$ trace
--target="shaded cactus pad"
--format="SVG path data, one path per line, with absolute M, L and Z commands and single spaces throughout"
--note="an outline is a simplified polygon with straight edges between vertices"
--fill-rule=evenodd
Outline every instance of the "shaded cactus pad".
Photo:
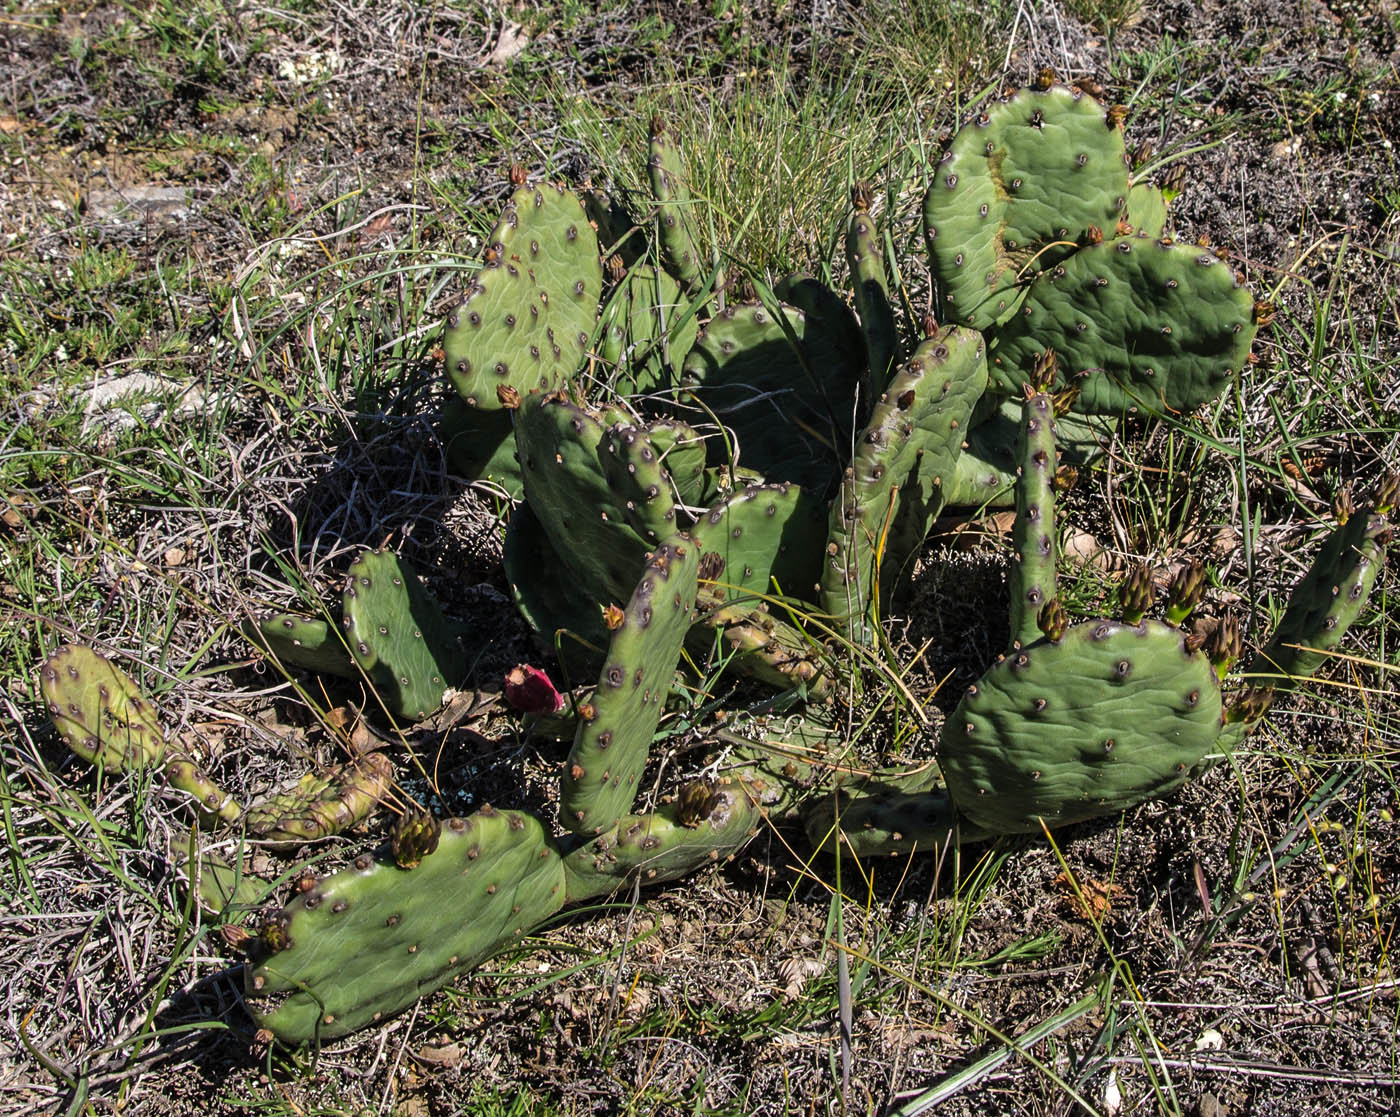
M 1042 822 L 1054 827 L 1112 813 L 1169 792 L 1185 781 L 1192 767 L 1217 743 L 1221 724 L 1221 698 L 1212 667 L 1203 655 L 1186 652 L 1182 632 L 1154 620 L 1131 626 L 1098 619 L 1068 629 L 1059 643 L 1042 641 L 1008 654 L 971 687 L 945 725 L 939 759 L 951 798 L 968 818 L 990 832 L 1039 832 Z

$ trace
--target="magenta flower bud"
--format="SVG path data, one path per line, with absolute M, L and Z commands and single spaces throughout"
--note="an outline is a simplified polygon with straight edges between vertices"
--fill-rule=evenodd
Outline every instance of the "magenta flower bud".
M 563 709 L 566 701 L 543 670 L 527 664 L 520 664 L 508 671 L 505 676 L 505 698 L 509 705 L 520 712 L 532 714 L 553 714 Z

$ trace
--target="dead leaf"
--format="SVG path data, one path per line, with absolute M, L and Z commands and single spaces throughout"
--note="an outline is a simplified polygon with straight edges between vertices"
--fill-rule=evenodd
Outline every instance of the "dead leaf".
M 1062 871 L 1053 882 L 1063 892 L 1058 902 L 1060 906 L 1068 910 L 1071 915 L 1097 923 L 1101 922 L 1111 914 L 1113 903 L 1126 895 L 1125 890 L 1118 885 L 1089 878 L 1080 879 L 1076 890 L 1074 878 Z
M 521 24 L 515 23 L 508 19 L 504 21 L 496 43 L 482 63 L 487 66 L 499 67 L 523 51 L 528 43 L 529 37 Z

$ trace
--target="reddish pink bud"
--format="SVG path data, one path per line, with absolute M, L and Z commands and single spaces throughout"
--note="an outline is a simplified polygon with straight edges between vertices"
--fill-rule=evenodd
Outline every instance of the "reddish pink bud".
M 505 674 L 505 698 L 509 705 L 521 712 L 535 714 L 548 714 L 560 711 L 565 706 L 565 699 L 542 670 L 527 664 L 520 664 Z

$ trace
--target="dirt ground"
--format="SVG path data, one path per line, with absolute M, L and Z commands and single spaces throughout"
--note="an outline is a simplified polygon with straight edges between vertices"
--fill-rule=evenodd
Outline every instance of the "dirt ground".
M 1359 699 L 1325 689 L 1282 706 L 1246 756 L 1123 818 L 963 852 L 960 864 L 882 862 L 845 907 L 845 938 L 889 967 L 859 965 L 849 1078 L 843 1085 L 827 864 L 803 865 L 801 832 L 766 831 L 731 862 L 678 884 L 570 916 L 403 1017 L 305 1056 L 260 1044 L 219 938 L 175 944 L 177 810 L 132 818 L 133 789 L 115 780 L 101 788 L 63 753 L 24 677 L 7 685 L 7 831 L 45 866 L 31 890 L 10 870 L 0 891 L 0 973 L 5 974 L 0 1110 L 134 1113 L 880 1112 L 996 1049 L 950 1002 L 1016 1035 L 1112 980 L 1116 1014 L 1088 1013 L 1036 1050 L 1043 1062 L 1110 1114 L 1109 1070 L 1129 1112 L 1286 1115 L 1396 1112 L 1399 987 L 1393 955 L 1400 874 L 1395 708 L 1376 674 L 1361 670 Z M 426 333 L 402 351 L 394 377 L 343 387 L 340 414 L 296 415 L 298 397 L 240 379 L 261 336 L 293 379 L 306 345 L 265 318 L 232 337 L 227 291 L 261 249 L 249 236 L 251 204 L 335 234 L 348 188 L 367 223 L 341 241 L 365 250 L 402 236 L 408 206 L 442 206 L 421 180 L 425 161 L 458 199 L 418 250 L 431 255 L 504 196 L 505 168 L 524 149 L 575 180 L 604 171 L 557 131 L 558 102 L 532 98 L 518 66 L 624 104 L 664 51 L 721 58 L 722 25 L 703 6 L 663 1 L 578 17 L 564 35 L 521 14 L 530 51 L 492 66 L 505 24 L 449 8 L 308 12 L 261 35 L 253 10 L 210 43 L 209 71 L 171 78 L 158 53 L 75 56 L 125 19 L 126 8 L 98 5 L 0 17 L 1 111 L 13 166 L 0 176 L 0 258 L 23 251 L 58 278 L 87 240 L 125 249 L 135 274 L 156 271 L 174 254 L 192 259 L 209 284 L 102 364 L 110 371 L 164 352 L 184 380 L 233 401 L 198 513 L 179 493 L 103 506 L 98 468 L 88 492 L 25 484 L 72 521 L 95 520 L 169 575 L 153 610 L 169 609 L 171 645 L 239 670 L 178 678 L 165 715 L 215 745 L 220 774 L 241 794 L 271 786 L 292 757 L 329 760 L 335 745 L 288 690 L 252 663 L 235 623 L 250 608 L 288 601 L 288 578 L 274 556 L 293 552 L 316 589 L 332 590 L 352 551 L 393 534 L 455 615 L 472 617 L 483 644 L 475 678 L 488 691 L 507 666 L 539 654 L 504 593 L 497 502 L 455 482 L 432 422 L 444 396 Z M 1244 585 L 1237 529 L 1242 508 L 1265 524 L 1245 601 L 1292 584 L 1305 567 L 1297 494 L 1399 465 L 1400 376 L 1360 377 L 1357 362 L 1385 363 L 1398 340 L 1400 19 L 1390 3 L 1150 2 L 1110 39 L 1057 3 L 1028 4 L 979 81 L 1025 82 L 1045 64 L 1070 77 L 1093 76 L 1134 106 L 1131 131 L 1159 152 L 1187 152 L 1175 224 L 1224 246 L 1283 311 L 1243 394 L 1259 456 L 1284 454 L 1273 414 L 1309 414 L 1311 473 L 1239 487 L 1228 460 L 1197 479 L 1224 512 L 1192 536 L 1227 586 Z M 933 645 L 917 685 L 948 677 L 932 708 L 939 719 L 1004 642 L 1003 556 L 991 549 L 928 552 L 900 646 Z M 428 725 L 417 742 L 454 812 L 490 803 L 545 812 L 565 746 L 520 736 L 491 708 L 454 726 Z M 790 52 L 797 82 L 849 49 L 859 4 L 749 5 L 749 35 Z M 95 554 L 86 575 L 110 593 L 105 611 L 68 609 L 59 590 L 21 600 L 7 580 L 7 621 L 67 639 L 96 626 L 118 646 L 139 621 L 122 578 Z M 1069 1094 L 1015 1058 L 939 1107 L 948 1114 L 1075 1112 Z M 92 830 L 122 837 L 122 867 L 161 903 L 142 904 L 51 827 L 51 804 L 100 795 Z M 41 428 L 73 380 L 16 386 L 4 426 Z M 140 220 L 111 221 L 112 190 L 171 189 L 144 197 Z M 1114 520 L 1088 497 L 1072 506 L 1084 531 L 1113 533 Z M 295 66 L 336 65 L 335 77 L 312 97 Z M 519 130 L 505 137 L 485 105 L 505 99 Z M 445 315 L 455 290 L 445 283 L 430 310 Z M 1398 587 L 1391 569 L 1377 594 L 1386 607 Z M 315 285 L 288 283 L 288 305 Z M 703 744 L 672 759 L 694 765 Z M 928 137 L 953 125 L 946 108 Z

